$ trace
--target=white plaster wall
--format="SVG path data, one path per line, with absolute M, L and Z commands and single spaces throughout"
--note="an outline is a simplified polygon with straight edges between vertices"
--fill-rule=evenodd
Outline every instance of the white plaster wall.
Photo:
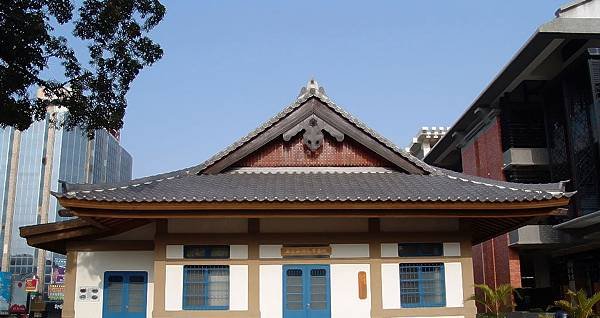
M 283 299 L 282 282 L 282 265 L 261 265 L 259 269 L 259 305 L 261 318 L 282 318 Z
M 358 258 L 369 257 L 369 244 L 330 244 L 331 250 L 331 258 Z
M 361 318 L 370 317 L 371 304 L 370 277 L 370 266 L 367 264 L 332 264 L 330 267 L 331 293 L 331 310 L 332 318 Z M 367 280 L 367 298 L 362 300 L 359 297 L 358 274 L 361 271 L 366 272 Z
M 248 224 L 246 219 L 170 219 L 168 222 L 168 232 L 171 233 L 246 233 L 248 228 Z
M 460 250 L 460 243 L 458 242 L 444 242 L 443 245 L 443 255 L 447 257 L 457 257 L 461 255 Z
M 382 294 L 382 301 L 383 309 L 398 309 L 401 307 L 400 300 L 400 287 L 399 264 L 397 263 L 381 264 Z
M 229 309 L 232 311 L 244 311 L 248 310 L 248 292 L 249 288 L 248 283 L 248 265 L 230 265 L 230 279 L 229 277 L 230 290 Z
M 281 251 L 282 245 L 260 245 L 259 248 L 259 258 L 282 258 Z
M 233 259 L 248 259 L 248 245 L 230 245 L 230 258 Z
M 398 243 L 382 243 L 381 246 L 381 256 L 384 257 L 398 257 Z
M 463 284 L 462 267 L 460 262 L 454 262 L 450 263 L 444 263 L 445 277 L 446 301 L 446 307 L 464 307 L 463 290 Z
M 182 245 L 166 245 L 166 258 L 169 259 L 183 259 L 183 254 L 184 246 Z
M 77 288 L 81 286 L 99 287 L 100 291 L 100 301 L 96 302 L 86 301 L 79 301 L 75 294 L 75 318 L 102 318 L 102 310 L 104 275 L 105 271 L 142 271 L 148 273 L 147 297 L 147 318 L 152 317 L 153 300 L 154 290 L 154 278 L 153 274 L 154 256 L 153 251 L 130 251 L 110 252 L 79 252 L 77 257 L 76 284 Z
M 183 296 L 183 265 L 166 265 L 165 290 L 165 311 L 178 311 L 182 310 Z

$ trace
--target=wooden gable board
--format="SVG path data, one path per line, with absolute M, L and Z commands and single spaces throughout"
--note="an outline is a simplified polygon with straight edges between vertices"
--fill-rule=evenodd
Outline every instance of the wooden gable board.
M 383 144 L 357 127 L 327 106 L 318 98 L 314 96 L 306 101 L 295 110 L 272 126 L 211 165 L 202 170 L 201 173 L 210 174 L 214 174 L 219 173 L 232 166 L 277 138 L 287 131 L 291 129 L 310 116 L 315 115 L 325 122 L 341 132 L 348 138 L 352 139 L 396 166 L 399 169 L 410 174 L 425 174 L 424 170 L 393 151 Z

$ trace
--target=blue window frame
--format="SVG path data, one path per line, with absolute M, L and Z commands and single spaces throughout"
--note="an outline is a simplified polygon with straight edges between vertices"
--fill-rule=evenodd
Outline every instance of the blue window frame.
M 229 266 L 225 265 L 184 265 L 183 286 L 183 310 L 229 310 Z
M 443 243 L 399 243 L 398 246 L 398 251 L 399 257 L 410 257 L 433 256 L 443 256 Z
M 400 264 L 400 287 L 401 307 L 405 308 L 428 307 L 444 307 L 446 304 L 444 267 L 443 263 L 418 263 L 414 264 Z
M 184 258 L 191 259 L 230 259 L 230 247 L 227 245 L 184 245 Z

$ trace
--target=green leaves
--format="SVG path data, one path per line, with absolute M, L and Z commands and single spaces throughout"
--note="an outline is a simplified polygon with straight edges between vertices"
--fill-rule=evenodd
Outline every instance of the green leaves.
M 579 291 L 575 292 L 571 290 L 567 290 L 567 296 L 570 300 L 564 300 L 556 301 L 555 304 L 567 312 L 570 318 L 587 318 L 593 314 L 594 305 L 600 301 L 600 292 L 597 293 L 588 298 L 584 290 L 580 289 Z
M 118 130 L 122 127 L 126 106 L 126 95 L 132 82 L 142 69 L 153 64 L 162 57 L 163 52 L 159 45 L 151 40 L 146 34 L 164 18 L 165 8 L 158 0 L 85 0 L 74 17 L 75 8 L 71 0 L 3 0 L 0 4 L 0 127 L 11 126 L 21 130 L 28 128 L 34 120 L 45 118 L 46 107 L 50 104 L 66 107 L 70 114 L 65 121 L 57 124 L 66 128 L 81 127 L 91 136 L 96 129 Z M 61 24 L 72 23 L 74 36 L 88 43 L 88 59 L 84 62 L 79 61 L 65 38 L 55 34 L 51 21 Z M 57 71 L 45 72 L 51 64 L 62 66 L 63 75 L 60 79 L 41 76 L 50 73 L 56 75 Z M 43 87 L 47 99 L 40 100 L 30 95 L 34 87 Z M 60 63 L 50 64 L 53 59 Z
M 514 309 L 512 296 L 515 289 L 509 284 L 503 284 L 494 289 L 485 284 L 476 284 L 475 288 L 480 290 L 484 295 L 473 295 L 467 300 L 473 300 L 485 307 L 486 311 L 497 317 L 502 317 L 506 315 L 504 314 L 511 311 Z

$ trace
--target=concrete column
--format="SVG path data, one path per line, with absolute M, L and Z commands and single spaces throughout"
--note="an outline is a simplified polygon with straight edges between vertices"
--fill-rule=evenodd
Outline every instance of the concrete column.
M 88 138 L 87 143 L 86 153 L 85 170 L 85 182 L 88 183 L 92 183 L 93 181 L 93 173 L 94 151 L 94 140 Z
M 12 234 L 12 226 L 15 206 L 17 178 L 19 161 L 19 155 L 21 139 L 21 131 L 15 129 L 13 135 L 11 150 L 10 164 L 8 178 L 7 203 L 5 216 L 3 250 L 1 269 L 4 272 L 9 271 L 10 259 L 10 250 Z
M 43 224 L 48 223 L 48 215 L 53 167 L 55 136 L 56 129 L 55 125 L 56 113 L 53 108 L 49 108 L 50 117 L 47 134 L 47 138 L 45 152 L 44 170 L 42 191 L 41 196 L 42 200 L 38 212 L 39 220 L 39 224 Z M 44 279 L 45 271 L 46 251 L 38 248 L 37 265 L 37 275 L 40 280 L 39 282 L 41 290 L 43 290 Z

